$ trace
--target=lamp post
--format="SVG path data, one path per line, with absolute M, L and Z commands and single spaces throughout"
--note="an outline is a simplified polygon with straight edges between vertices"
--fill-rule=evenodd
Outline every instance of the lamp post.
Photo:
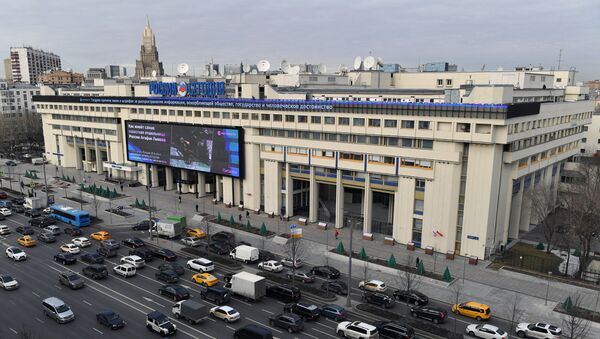
M 463 286 L 465 282 L 466 267 L 466 264 L 468 259 L 468 255 L 469 254 L 465 253 L 463 264 L 462 280 Z
M 352 258 L 353 236 L 353 229 L 355 225 L 356 222 L 357 225 L 360 221 L 352 217 L 348 217 L 348 224 L 350 227 L 349 259 L 348 262 L 348 276 L 347 285 L 349 290 L 351 287 L 352 285 Z M 351 296 L 350 289 L 347 295 L 346 304 L 347 307 L 351 307 Z
M 44 206 L 48 207 L 49 205 L 49 195 L 47 182 L 46 169 L 46 156 L 42 154 L 43 162 L 42 161 L 43 169 L 44 181 L 46 200 L 46 205 Z
M 552 274 L 552 272 L 548 272 L 547 283 L 547 287 L 545 297 L 545 305 L 547 306 L 549 291 L 550 281 L 550 277 Z

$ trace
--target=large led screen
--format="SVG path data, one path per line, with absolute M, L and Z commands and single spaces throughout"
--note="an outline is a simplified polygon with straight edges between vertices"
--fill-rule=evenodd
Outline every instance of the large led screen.
M 126 121 L 127 155 L 129 161 L 168 166 L 241 178 L 241 130 L 230 128 L 176 124 L 165 124 L 148 122 Z

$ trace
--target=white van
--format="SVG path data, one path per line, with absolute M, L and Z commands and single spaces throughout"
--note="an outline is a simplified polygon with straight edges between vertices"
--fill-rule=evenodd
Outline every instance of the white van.
M 114 273 L 122 276 L 126 278 L 128 277 L 135 276 L 136 274 L 136 267 L 130 264 L 120 264 L 122 265 L 118 265 L 113 268 Z
M 10 228 L 6 225 L 0 225 L 0 235 L 6 235 L 11 233 L 11 232 Z
M 45 159 L 43 158 L 32 158 L 31 161 L 33 165 L 40 165 L 46 163 Z
M 253 263 L 259 259 L 259 249 L 257 248 L 245 245 L 240 245 L 233 249 L 230 253 L 230 257 L 231 259 L 243 261 L 245 263 Z

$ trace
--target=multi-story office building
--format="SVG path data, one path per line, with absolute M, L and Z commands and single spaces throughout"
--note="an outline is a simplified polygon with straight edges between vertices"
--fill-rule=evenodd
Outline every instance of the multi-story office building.
M 31 85 L 21 84 L 10 84 L 6 82 L 0 81 L 0 147 L 2 151 L 6 151 L 8 147 L 26 142 L 41 141 L 42 137 L 41 122 L 40 116 L 35 113 L 34 104 L 32 99 L 34 95 L 40 95 L 40 88 Z
M 558 86 L 554 74 L 534 75 L 524 71 L 488 72 L 488 81 L 457 72 L 423 72 L 416 74 L 386 74 L 391 83 L 382 89 L 375 89 L 381 72 L 350 72 L 345 82 L 336 76 L 317 78 L 314 86 L 284 87 L 284 81 L 273 76 L 244 74 L 232 76 L 226 91 L 236 98 L 160 98 L 150 92 L 152 85 L 135 83 L 107 85 L 95 97 L 56 95 L 47 88 L 42 88 L 42 96 L 35 99 L 39 112 L 43 115 L 45 144 L 51 162 L 136 181 L 202 195 L 211 192 L 219 201 L 289 216 L 304 216 L 309 222 L 324 221 L 343 228 L 345 213 L 363 215 L 362 232 L 374 234 L 377 242 L 388 236 L 403 244 L 409 243 L 443 252 L 449 251 L 482 258 L 499 249 L 533 224 L 529 194 L 536 185 L 549 185 L 556 188 L 562 163 L 580 151 L 584 128 L 592 119 L 593 104 L 586 97 L 586 92 L 576 86 Z M 225 172 L 209 168 L 203 172 L 188 169 L 196 160 L 186 159 L 175 145 L 185 139 L 188 124 L 211 134 L 211 127 L 236 129 L 243 137 L 228 160 L 239 164 L 238 170 Z M 168 129 L 169 133 L 180 134 L 185 138 L 158 138 L 173 142 L 170 150 L 157 150 L 147 158 L 129 157 L 149 164 L 128 160 L 126 126 L 130 128 Z M 177 80 L 165 86 L 180 94 L 196 93 L 205 86 L 191 84 L 181 89 Z M 177 162 L 160 160 L 169 154 L 185 158 Z M 413 77 L 414 87 L 398 77 Z M 65 154 L 60 160 L 52 156 L 52 152 Z M 363 81 L 372 85 L 364 89 Z M 277 87 L 269 81 L 280 81 Z M 443 79 L 439 89 L 437 78 Z
M 61 61 L 59 56 L 53 53 L 35 49 L 31 47 L 11 47 L 10 50 L 11 68 L 12 74 L 12 81 L 16 82 L 32 84 L 36 84 L 39 76 L 49 70 L 61 70 Z
M 7 58 L 3 60 L 5 76 L 5 80 L 9 83 L 12 83 L 12 66 L 11 59 L 9 58 Z
M 105 68 L 106 76 L 109 78 L 113 78 L 126 77 L 127 75 L 127 71 L 126 67 L 118 65 L 106 65 Z

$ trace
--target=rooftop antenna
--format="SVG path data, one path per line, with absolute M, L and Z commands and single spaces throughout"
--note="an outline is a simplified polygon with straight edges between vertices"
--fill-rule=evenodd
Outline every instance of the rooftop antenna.
M 150 16 L 146 15 L 147 21 L 147 26 L 150 26 L 149 21 L 149 17 Z
M 485 66 L 487 65 L 483 64 L 481 68 L 481 71 L 484 71 L 485 70 Z
M 562 61 L 562 49 L 559 50 L 558 66 L 557 70 L 560 70 L 561 65 Z

